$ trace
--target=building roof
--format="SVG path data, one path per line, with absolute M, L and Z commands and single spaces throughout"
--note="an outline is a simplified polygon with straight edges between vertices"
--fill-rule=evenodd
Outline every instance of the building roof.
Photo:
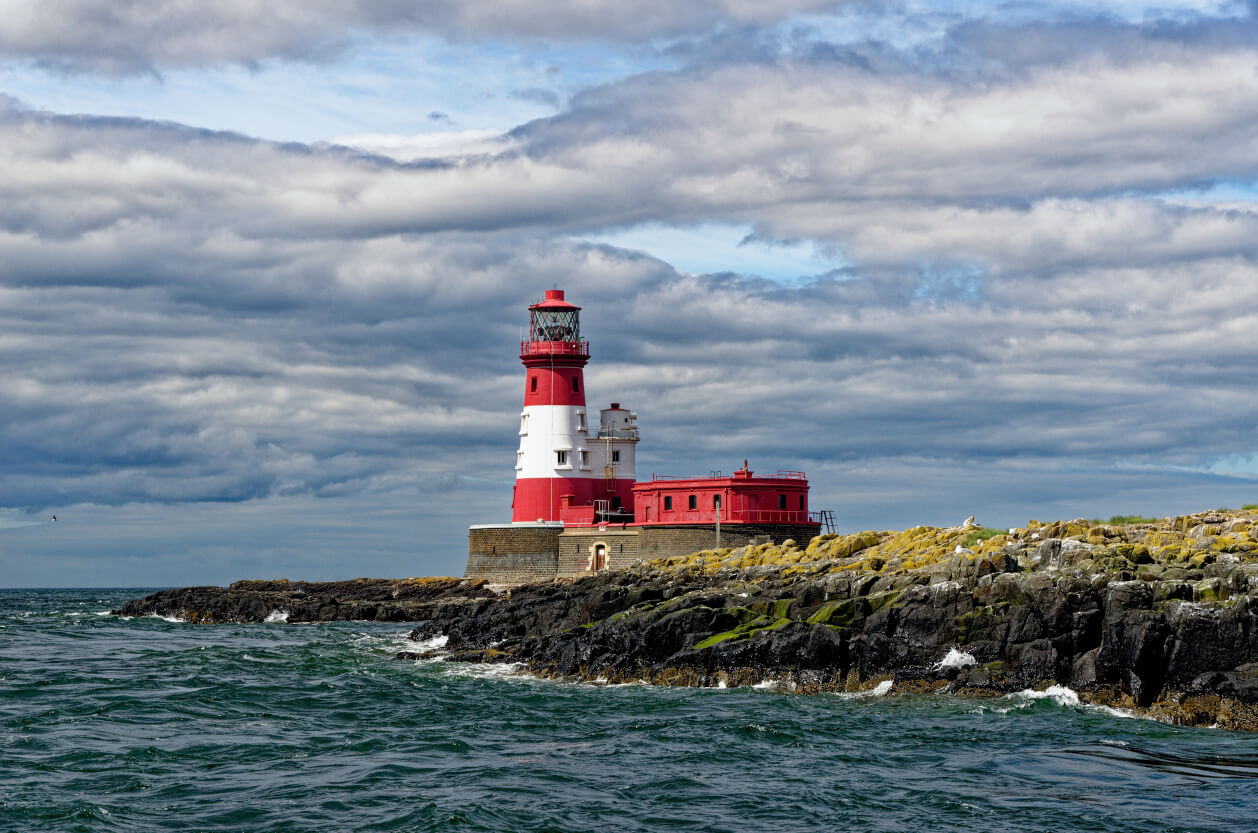
M 564 290 L 553 289 L 545 291 L 545 300 L 529 306 L 529 310 L 580 310 L 581 308 L 570 303 L 564 300 Z

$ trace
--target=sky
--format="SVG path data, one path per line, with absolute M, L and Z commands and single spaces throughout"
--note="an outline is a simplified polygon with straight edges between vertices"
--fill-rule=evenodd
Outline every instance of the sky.
M 1258 0 L 1081 3 L 816 0 L 642 0 L 224 1 L 0 0 L 0 587 L 218 585 L 244 578 L 461 575 L 469 524 L 508 521 L 524 374 L 516 354 L 529 303 L 554 286 L 580 306 L 593 357 L 585 375 L 593 404 L 619 400 L 639 413 L 638 478 L 750 467 L 807 471 L 813 508 L 832 509 L 842 531 L 956 524 L 971 514 L 988 526 L 1118 514 L 1170 515 L 1258 501 Z

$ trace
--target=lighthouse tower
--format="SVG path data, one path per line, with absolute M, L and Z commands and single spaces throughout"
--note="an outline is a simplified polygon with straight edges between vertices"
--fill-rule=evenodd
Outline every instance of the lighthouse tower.
M 545 299 L 530 306 L 529 336 L 521 345 L 520 359 L 526 369 L 524 407 L 521 413 L 513 506 L 513 523 L 562 522 L 565 507 L 592 507 L 604 518 L 632 512 L 635 475 L 634 448 L 638 439 L 635 415 L 613 402 L 610 408 L 602 409 L 596 425 L 588 417 L 583 369 L 589 359 L 589 343 L 580 337 L 579 307 L 565 301 L 563 290 L 546 290 Z

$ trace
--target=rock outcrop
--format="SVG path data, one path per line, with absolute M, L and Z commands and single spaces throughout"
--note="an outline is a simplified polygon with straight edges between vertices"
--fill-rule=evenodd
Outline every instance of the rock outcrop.
M 445 634 L 451 660 L 521 662 L 534 674 L 583 680 L 704 686 L 757 684 L 769 680 L 799 692 L 862 690 L 892 680 L 894 691 L 939 691 L 986 697 L 1057 684 L 1074 688 L 1084 701 L 1123 707 L 1169 721 L 1258 730 L 1258 519 L 1253 512 L 1222 512 L 1132 524 L 1069 521 L 1001 532 L 968 526 L 820 537 L 801 548 L 793 543 L 711 551 L 638 565 L 623 572 L 515 588 L 509 597 L 475 606 L 436 603 L 413 635 L 417 640 Z
M 291 622 L 336 619 L 423 620 L 411 635 L 418 641 L 445 635 L 444 656 L 451 660 L 522 663 L 532 674 L 581 680 L 699 686 L 756 684 L 768 681 L 801 693 L 885 689 L 990 696 L 1053 685 L 1070 686 L 1085 701 L 1129 709 L 1171 722 L 1258 731 L 1258 512 L 1254 507 L 1151 521 L 1127 518 L 1104 523 L 1080 519 L 1002 531 L 963 526 L 820 536 L 802 547 L 794 542 L 704 552 L 635 565 L 627 570 L 517 587 L 499 597 L 481 583 L 451 579 L 347 582 L 332 584 L 241 582 L 229 588 L 193 588 L 156 594 L 123 607 L 121 614 L 162 613 L 200 622 L 261 621 L 281 609 Z
M 160 591 L 144 598 L 130 601 L 112 614 L 124 616 L 164 615 L 200 624 L 261 622 L 278 619 L 292 623 L 336 621 L 340 620 L 414 622 L 428 618 L 428 608 L 434 601 L 453 598 L 466 602 L 496 595 L 483 582 L 451 578 L 411 578 L 399 580 L 359 579 L 333 582 L 241 581 L 224 588 L 214 586 L 192 587 Z

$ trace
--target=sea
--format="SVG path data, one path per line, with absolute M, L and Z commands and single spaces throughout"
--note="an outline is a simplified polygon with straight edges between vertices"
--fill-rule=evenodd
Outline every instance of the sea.
M 396 651 L 413 648 L 404 625 L 376 623 L 286 624 L 280 610 L 265 624 L 200 626 L 154 617 L 122 619 L 107 613 L 146 589 L 0 590 L 0 831 L 754 831 L 1258 831 L 1258 734 L 1171 726 L 1080 703 L 1068 688 L 985 700 L 887 694 L 802 696 L 770 684 L 754 688 L 692 689 L 557 682 L 516 674 L 513 667 L 392 659 Z

